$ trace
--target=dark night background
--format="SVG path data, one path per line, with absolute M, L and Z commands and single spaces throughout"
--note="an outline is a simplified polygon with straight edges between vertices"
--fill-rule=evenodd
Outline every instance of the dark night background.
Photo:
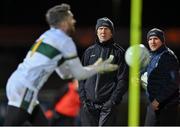
M 1 0 L 0 3 L 0 69 L 0 100 L 6 100 L 4 95 L 5 91 L 5 87 L 7 80 L 10 75 L 15 69 L 17 67 L 18 63 L 22 61 L 26 53 L 37 37 L 43 32 L 48 29 L 48 25 L 46 23 L 44 15 L 49 8 L 57 4 L 61 4 L 63 2 L 67 3 L 71 5 L 71 9 L 77 22 L 76 27 L 77 28 L 75 40 L 80 58 L 85 49 L 94 42 L 94 29 L 96 22 L 97 18 L 103 17 L 105 16 L 110 18 L 114 23 L 116 32 L 115 37 L 116 41 L 120 43 L 125 49 L 129 46 L 130 14 L 130 0 Z M 176 54 L 180 60 L 180 51 L 179 53 L 180 45 L 180 9 L 178 0 L 167 1 L 167 0 L 143 0 L 142 19 L 142 43 L 146 45 L 146 34 L 151 28 L 157 27 L 165 31 L 167 44 Z M 60 85 L 59 84 L 63 82 L 58 78 L 55 73 L 46 84 L 47 84 L 43 89 L 45 92 L 48 88 L 52 90 Z M 0 112 L 1 115 L 1 109 Z

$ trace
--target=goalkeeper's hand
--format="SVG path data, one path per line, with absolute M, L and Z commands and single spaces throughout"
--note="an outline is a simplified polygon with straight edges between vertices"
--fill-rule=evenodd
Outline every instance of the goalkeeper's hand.
M 110 56 L 107 60 L 103 61 L 102 58 L 100 58 L 95 62 L 93 66 L 95 67 L 98 73 L 102 73 L 114 71 L 118 69 L 118 65 L 116 64 L 112 64 L 111 62 L 113 61 L 114 57 L 115 56 L 111 55 Z

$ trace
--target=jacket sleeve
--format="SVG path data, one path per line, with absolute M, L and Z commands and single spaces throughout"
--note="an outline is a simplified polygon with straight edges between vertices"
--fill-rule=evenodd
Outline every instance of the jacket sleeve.
M 121 102 L 123 95 L 127 92 L 128 88 L 128 73 L 129 75 L 128 71 L 129 73 L 128 69 L 129 71 L 127 64 L 125 62 L 124 55 L 124 51 L 120 53 L 118 57 L 118 63 L 119 67 L 118 71 L 116 75 L 117 84 L 115 89 L 111 97 L 111 99 L 112 103 L 117 104 L 119 104 Z
M 161 80 L 160 78 L 162 84 L 161 85 L 161 89 L 158 93 L 157 97 L 156 98 L 157 101 L 161 103 L 166 100 L 171 98 L 171 96 L 172 96 L 178 92 L 178 86 L 179 88 L 178 84 L 179 72 L 179 64 L 177 58 L 175 57 L 171 54 L 164 54 L 161 58 L 159 62 L 159 72 L 160 70 L 162 75 Z

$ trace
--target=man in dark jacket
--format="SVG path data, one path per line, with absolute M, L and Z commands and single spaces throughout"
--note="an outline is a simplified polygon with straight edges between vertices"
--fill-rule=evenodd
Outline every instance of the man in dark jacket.
M 119 69 L 117 71 L 109 73 L 104 74 L 96 75 L 86 80 L 81 81 L 79 85 L 80 98 L 82 102 L 81 118 L 82 125 L 87 125 L 89 126 L 94 125 L 98 126 L 107 125 L 117 125 L 116 121 L 118 113 L 117 112 L 117 105 L 119 104 L 128 88 L 127 82 L 128 80 L 128 73 L 127 66 L 124 59 L 124 49 L 114 42 L 113 37 L 114 32 L 114 28 L 113 24 L 111 20 L 105 17 L 97 20 L 96 29 L 97 38 L 96 39 L 96 43 L 88 48 L 84 53 L 82 61 L 83 65 L 88 65 L 92 64 L 99 58 L 106 59 L 110 57 L 110 56 L 114 56 L 114 60 L 113 63 L 119 65 Z
M 147 111 L 145 124 L 146 126 L 165 125 L 176 125 L 176 123 L 178 112 L 179 89 L 179 85 L 178 81 L 179 75 L 179 63 L 177 58 L 173 51 L 168 48 L 165 44 L 164 33 L 162 30 L 155 28 L 149 31 L 147 35 L 148 44 L 151 51 L 151 59 L 149 64 L 147 68 L 147 81 L 148 85 L 147 86 L 147 90 L 149 101 L 149 106 L 147 107 Z

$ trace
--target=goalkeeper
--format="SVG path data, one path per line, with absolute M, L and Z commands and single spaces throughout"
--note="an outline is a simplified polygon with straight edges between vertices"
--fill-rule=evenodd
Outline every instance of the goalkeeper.
M 4 125 L 10 125 L 8 126 L 17 125 L 22 125 L 25 121 L 29 121 L 33 125 L 49 125 L 40 107 L 37 97 L 40 90 L 51 74 L 55 71 L 63 78 L 74 78 L 80 80 L 88 78 L 97 73 L 102 73 L 111 71 L 115 71 L 118 67 L 118 66 L 110 63 L 113 59 L 113 56 L 106 60 L 107 61 L 103 61 L 100 58 L 95 64 L 83 67 L 77 55 L 76 48 L 71 36 L 75 30 L 75 20 L 68 4 L 62 4 L 53 7 L 47 11 L 46 15 L 46 19 L 51 29 L 48 30 L 39 37 L 36 42 L 29 51 L 26 56 L 23 62 L 19 64 L 17 68 L 7 81 L 6 91 L 8 99 L 8 103 L 7 112 Z

